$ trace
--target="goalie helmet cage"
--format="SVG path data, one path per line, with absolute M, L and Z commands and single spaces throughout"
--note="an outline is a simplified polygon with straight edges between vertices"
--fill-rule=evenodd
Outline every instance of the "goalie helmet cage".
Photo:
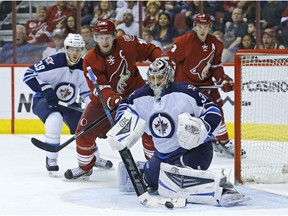
M 283 183 L 288 182 L 288 94 L 288 50 L 240 50 L 235 53 L 234 59 L 235 71 L 235 101 L 234 105 L 235 139 L 235 183 L 243 184 L 248 182 L 265 183 Z M 241 147 L 246 151 L 246 157 L 241 159 Z

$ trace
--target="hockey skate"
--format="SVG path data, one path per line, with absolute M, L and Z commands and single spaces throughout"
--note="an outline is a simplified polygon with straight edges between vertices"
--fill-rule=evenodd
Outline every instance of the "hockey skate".
M 230 158 L 234 158 L 234 146 L 232 142 L 230 140 L 228 143 L 224 144 L 220 144 L 219 141 L 212 141 L 214 153 L 215 151 L 217 155 Z M 244 158 L 246 157 L 246 153 L 245 150 L 241 149 L 241 157 Z
M 96 162 L 95 163 L 94 167 L 98 168 L 107 169 L 111 169 L 113 167 L 113 163 L 109 160 L 108 160 L 101 158 L 97 158 Z
M 91 176 L 93 172 L 93 169 L 91 169 L 88 171 L 87 172 L 80 168 L 80 167 L 76 167 L 78 168 L 69 169 L 64 173 L 64 177 L 67 179 L 71 180 L 74 179 L 74 180 L 77 179 L 88 180 L 89 178 L 89 176 Z
M 59 171 L 59 167 L 57 163 L 57 159 L 51 159 L 47 157 L 46 158 L 46 166 L 48 173 L 49 171 L 49 176 L 54 177 L 56 176 L 58 171 Z

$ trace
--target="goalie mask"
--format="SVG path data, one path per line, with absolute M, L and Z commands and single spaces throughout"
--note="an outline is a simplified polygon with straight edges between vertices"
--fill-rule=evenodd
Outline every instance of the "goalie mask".
M 70 66 L 78 63 L 81 58 L 83 57 L 85 50 L 85 43 L 81 35 L 79 34 L 75 34 L 69 33 L 67 37 L 65 38 L 64 42 L 64 46 L 67 60 Z
M 147 76 L 149 87 L 153 90 L 155 98 L 157 99 L 161 98 L 163 91 L 166 89 L 173 83 L 174 79 L 174 73 L 175 73 L 174 69 L 169 62 L 169 61 L 163 58 L 157 58 L 149 67 L 147 72 Z

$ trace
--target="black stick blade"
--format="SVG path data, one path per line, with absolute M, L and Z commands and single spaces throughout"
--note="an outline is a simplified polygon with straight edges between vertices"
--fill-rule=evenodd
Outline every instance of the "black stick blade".
M 57 152 L 62 149 L 61 148 L 60 146 L 50 145 L 43 142 L 35 138 L 31 138 L 31 143 L 32 141 L 33 145 L 43 150 L 51 152 Z

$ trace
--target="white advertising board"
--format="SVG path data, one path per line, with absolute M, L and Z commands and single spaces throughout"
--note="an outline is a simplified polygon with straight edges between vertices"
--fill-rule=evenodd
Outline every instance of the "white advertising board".
M 15 101 L 14 99 L 15 105 L 15 118 L 18 119 L 38 119 L 38 117 L 33 114 L 32 109 L 32 104 L 33 92 L 23 81 L 24 74 L 27 69 L 26 67 L 15 67 L 15 78 L 14 83 Z
M 11 67 L 0 67 L 0 72 L 1 76 L 0 83 L 1 88 L 0 95 L 1 106 L 0 107 L 0 119 L 11 119 L 12 117 L 11 109 L 12 103 L 12 96 L 11 73 Z

